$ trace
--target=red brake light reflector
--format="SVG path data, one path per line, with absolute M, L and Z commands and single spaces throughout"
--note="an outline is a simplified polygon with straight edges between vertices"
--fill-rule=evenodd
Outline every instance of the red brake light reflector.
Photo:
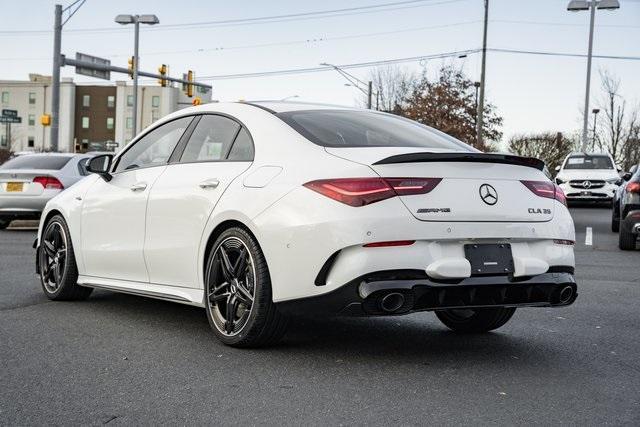
M 397 241 L 393 241 L 377 242 L 365 244 L 364 243 L 363 247 L 388 247 L 403 246 L 407 246 L 411 245 L 415 243 L 415 240 L 401 240 Z
M 425 194 L 433 190 L 441 180 L 440 178 L 340 178 L 312 181 L 304 184 L 305 187 L 338 201 L 356 207 L 363 206 L 397 196 L 421 194 Z
M 64 189 L 64 188 L 62 184 L 59 180 L 54 177 L 42 176 L 38 176 L 33 179 L 33 182 L 41 184 L 45 189 L 60 189 L 60 190 Z
M 629 182 L 626 187 L 626 191 L 627 191 L 630 193 L 640 193 L 640 182 Z
M 520 182 L 527 187 L 531 191 L 535 194 L 540 197 L 558 200 L 560 202 L 567 206 L 566 197 L 562 189 L 558 185 L 551 182 L 545 181 L 524 181 L 524 180 Z

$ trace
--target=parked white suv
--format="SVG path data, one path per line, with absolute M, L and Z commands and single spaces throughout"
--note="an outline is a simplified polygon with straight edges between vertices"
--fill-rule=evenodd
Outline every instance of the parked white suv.
M 562 165 L 556 168 L 557 174 L 555 180 L 565 193 L 568 201 L 596 201 L 611 202 L 621 182 L 618 169 L 612 157 L 608 154 L 578 153 L 571 153 L 565 159 Z

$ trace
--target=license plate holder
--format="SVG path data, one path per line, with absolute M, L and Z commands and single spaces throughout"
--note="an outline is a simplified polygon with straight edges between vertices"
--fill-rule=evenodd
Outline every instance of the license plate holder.
M 6 185 L 6 192 L 22 192 L 23 190 L 24 183 L 22 182 L 8 182 Z
M 464 244 L 465 257 L 471 263 L 471 276 L 486 275 L 491 275 L 508 274 L 513 273 L 513 258 L 510 244 Z

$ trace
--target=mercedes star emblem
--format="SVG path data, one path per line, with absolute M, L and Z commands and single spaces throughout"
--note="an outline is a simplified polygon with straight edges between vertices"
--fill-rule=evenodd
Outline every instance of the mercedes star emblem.
M 479 189 L 479 193 L 481 198 L 486 204 L 491 205 L 495 205 L 498 200 L 498 196 L 497 192 L 494 187 L 488 184 L 482 184 Z
M 592 185 L 591 181 L 587 180 L 582 183 L 583 188 L 588 189 L 589 187 L 590 189 Z

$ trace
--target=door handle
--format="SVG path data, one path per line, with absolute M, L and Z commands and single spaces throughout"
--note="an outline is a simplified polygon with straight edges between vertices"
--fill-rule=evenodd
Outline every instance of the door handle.
M 138 191 L 142 191 L 146 189 L 147 185 L 146 183 L 142 182 L 138 183 L 136 183 L 131 186 L 130 185 L 130 190 L 135 192 Z
M 203 189 L 213 189 L 217 187 L 220 183 L 219 180 L 214 178 L 215 179 L 212 179 L 206 180 L 200 183 L 199 182 L 199 187 Z

